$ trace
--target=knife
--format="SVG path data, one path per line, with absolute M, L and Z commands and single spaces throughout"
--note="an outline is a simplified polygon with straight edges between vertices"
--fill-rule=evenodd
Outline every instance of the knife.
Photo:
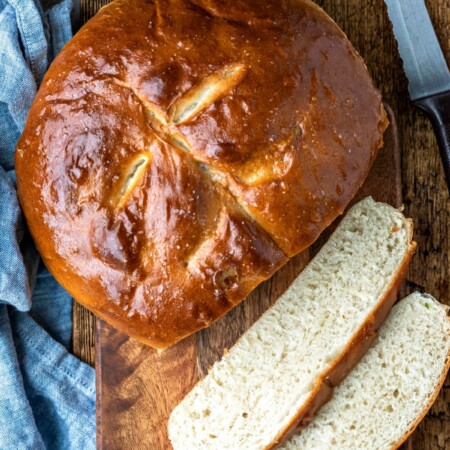
M 408 89 L 414 105 L 427 114 L 433 125 L 440 151 L 448 187 L 450 191 L 450 73 L 423 0 L 384 0 L 388 8 L 388 15 L 393 25 L 394 34 L 398 43 L 399 52 L 402 59 L 405 72 L 409 81 Z

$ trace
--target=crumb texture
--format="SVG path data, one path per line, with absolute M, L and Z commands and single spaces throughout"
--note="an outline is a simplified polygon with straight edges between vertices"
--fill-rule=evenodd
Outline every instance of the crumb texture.
M 382 328 L 376 342 L 361 361 L 340 386 L 335 389 L 332 400 L 325 405 L 307 428 L 293 437 L 280 448 L 284 450 L 322 450 L 335 449 L 358 450 L 389 450 L 397 448 L 399 441 L 415 426 L 430 404 L 443 376 L 450 353 L 450 322 L 448 316 L 448 309 L 428 295 L 414 293 L 395 306 Z
M 343 351 L 377 306 L 394 280 L 399 267 L 410 250 L 411 224 L 398 210 L 368 198 L 351 209 L 330 239 L 315 258 L 280 298 L 212 369 L 208 376 L 197 385 L 173 412 L 169 421 L 169 436 L 175 449 L 229 450 L 263 449 L 270 445 L 281 431 L 285 430 L 298 413 L 311 399 L 314 389 Z

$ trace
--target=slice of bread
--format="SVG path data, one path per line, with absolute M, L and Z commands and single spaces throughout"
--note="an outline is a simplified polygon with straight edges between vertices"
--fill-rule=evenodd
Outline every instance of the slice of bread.
M 380 334 L 375 343 L 356 367 L 333 393 L 333 398 L 322 408 L 309 426 L 284 444 L 281 450 L 329 450 L 334 449 L 357 450 L 386 450 L 397 449 L 413 431 L 433 403 L 443 383 L 450 364 L 450 325 L 449 308 L 441 304 L 429 295 L 414 293 L 395 306 L 380 330 Z
M 415 246 L 412 240 L 412 223 L 394 208 L 367 198 L 352 208 L 319 253 L 274 305 L 248 330 L 232 348 L 193 389 L 174 410 L 169 420 L 169 436 L 175 450 L 228 450 L 253 450 L 273 448 L 287 435 L 329 398 L 332 387 L 340 382 L 367 350 L 376 336 L 376 331 L 387 315 L 395 300 L 398 288 Z

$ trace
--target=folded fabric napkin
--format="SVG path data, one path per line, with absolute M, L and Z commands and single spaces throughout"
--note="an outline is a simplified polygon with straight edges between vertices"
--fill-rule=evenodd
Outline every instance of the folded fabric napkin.
M 18 202 L 15 185 L 14 154 L 16 144 L 37 89 L 52 59 L 71 36 L 70 13 L 70 0 L 64 0 L 44 12 L 38 0 L 0 0 L 0 450 L 56 449 L 95 449 L 95 374 L 93 369 L 80 361 L 68 352 L 71 340 L 72 323 L 72 299 L 57 283 L 42 264 L 27 230 Z

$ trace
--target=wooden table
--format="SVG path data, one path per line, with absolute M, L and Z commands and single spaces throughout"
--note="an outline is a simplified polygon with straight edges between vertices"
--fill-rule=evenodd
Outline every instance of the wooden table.
M 350 40 L 366 61 L 368 68 L 385 99 L 392 107 L 397 116 L 402 154 L 403 195 L 406 215 L 414 219 L 415 239 L 418 243 L 418 250 L 412 262 L 407 279 L 408 291 L 425 290 L 435 296 L 442 302 L 450 305 L 450 236 L 449 232 L 450 212 L 450 200 L 435 138 L 429 121 L 412 107 L 409 99 L 406 80 L 383 0 L 316 0 L 347 34 Z M 414 450 L 448 450 L 450 446 L 450 377 L 448 377 L 443 390 L 429 413 L 412 437 Z M 73 333 L 73 352 L 93 366 L 95 358 L 95 320 L 90 312 L 75 302 L 73 313 L 74 322 Z M 450 64 L 450 0 L 426 0 L 427 6 L 445 55 Z M 85 21 L 95 13 L 101 5 L 106 4 L 110 0 L 81 0 L 81 21 Z

